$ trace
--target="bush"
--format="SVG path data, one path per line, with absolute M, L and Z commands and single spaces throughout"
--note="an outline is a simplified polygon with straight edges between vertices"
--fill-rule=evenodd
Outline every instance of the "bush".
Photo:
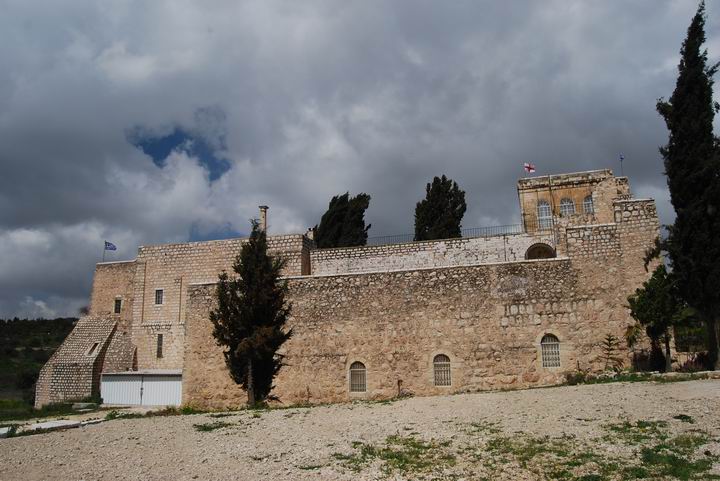
M 677 368 L 677 372 L 696 372 L 705 370 L 708 363 L 709 356 L 707 352 L 698 352 L 693 355 L 684 363 Z
M 571 385 L 576 385 L 585 383 L 587 379 L 588 374 L 584 371 L 576 371 L 572 372 L 565 373 L 566 384 Z

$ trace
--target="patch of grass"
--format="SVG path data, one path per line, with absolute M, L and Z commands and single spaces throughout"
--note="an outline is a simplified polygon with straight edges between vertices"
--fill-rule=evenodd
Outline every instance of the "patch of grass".
M 261 418 L 261 413 L 259 412 L 253 412 L 252 414 L 252 418 Z
M 192 425 L 197 431 L 202 432 L 210 432 L 219 429 L 227 427 L 232 426 L 232 423 L 229 423 L 220 421 L 216 421 L 211 423 L 197 424 Z
M 630 444 L 642 444 L 650 440 L 657 439 L 665 439 L 667 436 L 662 429 L 668 426 L 665 421 L 648 421 L 640 420 L 633 423 L 626 421 L 622 423 L 610 424 L 605 425 L 605 428 L 610 431 L 614 438 Z
M 387 437 L 383 446 L 377 446 L 360 442 L 353 442 L 352 447 L 357 451 L 351 454 L 335 453 L 332 456 L 354 472 L 358 472 L 366 465 L 373 461 L 378 460 L 381 464 L 381 469 L 387 474 L 395 472 L 406 473 L 429 472 L 455 465 L 456 460 L 455 455 L 448 451 L 449 442 L 424 441 L 411 436 L 392 435 Z
M 107 421 L 119 419 L 134 419 L 141 418 L 145 417 L 145 414 L 133 412 L 123 412 L 116 410 L 111 410 L 106 414 L 105 419 Z
M 708 457 L 693 461 L 688 457 L 667 449 L 663 446 L 655 446 L 650 448 L 642 448 L 641 453 L 642 464 L 653 472 L 661 476 L 669 476 L 684 481 L 696 479 L 708 479 L 698 477 L 705 474 L 712 468 L 713 460 Z
M 234 415 L 233 413 L 225 412 L 221 413 L 217 413 L 209 414 L 209 417 L 214 418 L 218 418 L 229 417 Z
M 672 417 L 674 418 L 672 419 L 680 420 L 680 421 L 692 424 L 696 423 L 695 422 L 695 421 L 691 416 L 684 414 L 680 414 Z
M 302 470 L 314 470 L 319 469 L 325 466 L 326 465 L 301 465 L 296 467 L 299 469 Z
M 485 421 L 481 421 L 477 422 L 470 423 L 470 428 L 468 431 L 469 434 L 497 434 L 501 432 L 501 429 L 497 427 L 497 423 Z
M 40 409 L 35 409 L 30 405 L 20 400 L 6 399 L 0 399 L 0 421 L 20 421 L 55 416 L 62 416 L 77 413 L 72 408 L 72 402 L 51 404 L 47 405 Z

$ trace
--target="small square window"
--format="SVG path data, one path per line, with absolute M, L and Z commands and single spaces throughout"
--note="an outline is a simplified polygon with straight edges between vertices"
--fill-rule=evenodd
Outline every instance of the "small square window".
M 122 300 L 120 299 L 115 299 L 114 304 L 114 312 L 115 314 L 119 314 L 121 311 L 122 304 Z
M 155 305 L 161 305 L 163 304 L 164 290 L 162 289 L 156 289 L 155 292 Z
M 156 357 L 158 358 L 162 358 L 163 356 L 163 334 L 159 334 L 158 333 L 157 338 Z

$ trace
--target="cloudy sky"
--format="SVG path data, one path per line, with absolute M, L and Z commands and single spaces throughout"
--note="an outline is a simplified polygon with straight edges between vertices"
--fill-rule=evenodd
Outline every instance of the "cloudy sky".
M 373 197 L 366 216 L 373 236 L 412 232 L 413 209 L 433 175 L 448 174 L 467 192 L 468 209 L 463 224 L 472 227 L 513 223 L 519 219 L 515 183 L 526 160 L 537 163 L 538 175 L 610 167 L 617 170 L 620 151 L 636 195 L 656 197 L 664 223 L 673 220 L 657 147 L 666 141 L 666 130 L 654 107 L 658 97 L 671 95 L 675 80 L 679 48 L 697 4 L 695 0 L 509 1 L 360 0 L 339 2 L 335 0 L 63 1 L 0 0 L 0 317 L 72 315 L 87 302 L 94 263 L 100 260 L 104 238 L 119 246 L 112 259 L 133 259 L 138 245 L 225 237 L 246 232 L 259 204 L 269 204 L 271 233 L 301 232 L 317 222 L 332 194 L 367 192 Z M 712 60 L 720 56 L 720 4 L 710 1 L 707 46 Z

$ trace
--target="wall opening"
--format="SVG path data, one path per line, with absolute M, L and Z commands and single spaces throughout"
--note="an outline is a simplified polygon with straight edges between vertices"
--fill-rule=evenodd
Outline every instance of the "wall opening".
M 542 259 L 555 258 L 556 254 L 555 250 L 550 245 L 543 243 L 536 243 L 529 247 L 526 253 L 525 257 L 527 260 L 538 259 Z

